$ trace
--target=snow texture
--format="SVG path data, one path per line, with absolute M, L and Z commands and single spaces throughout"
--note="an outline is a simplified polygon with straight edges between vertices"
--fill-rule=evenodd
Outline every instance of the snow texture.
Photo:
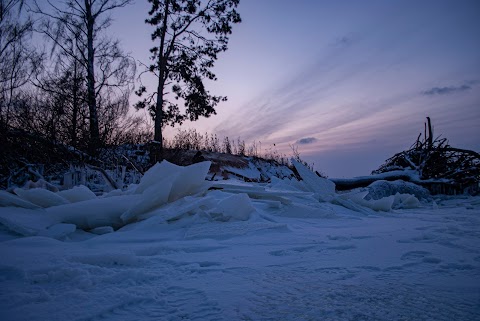
M 42 208 L 7 192 L 0 192 L 0 308 L 2 320 L 322 320 L 480 320 L 480 197 L 456 197 L 436 196 L 435 202 L 424 198 L 410 190 L 390 190 L 380 193 L 382 185 L 374 186 L 382 197 L 367 199 L 370 189 L 336 193 L 330 181 L 319 177 L 300 164 L 294 164 L 303 180 L 273 179 L 270 184 L 248 183 L 237 181 L 205 182 L 209 164 L 205 162 L 186 167 L 165 163 L 158 164 L 145 174 L 140 184 L 99 197 L 81 200 L 89 194 L 83 187 L 67 193 L 68 204 Z M 35 201 L 42 192 L 34 191 L 29 197 Z M 52 204 L 51 194 L 44 194 Z
M 430 198 L 430 194 L 427 189 L 413 183 L 407 182 L 400 180 L 393 181 L 379 180 L 369 185 L 367 188 L 369 192 L 365 198 L 368 199 L 378 199 L 389 196 L 394 195 L 397 193 L 404 194 L 409 194 L 413 195 L 418 199 L 423 199 L 427 200 Z

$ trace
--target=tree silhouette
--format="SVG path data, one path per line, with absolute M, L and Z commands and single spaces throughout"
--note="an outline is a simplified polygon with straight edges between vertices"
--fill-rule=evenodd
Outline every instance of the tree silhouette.
M 119 47 L 119 42 L 103 36 L 103 31 L 109 27 L 111 22 L 110 11 L 123 7 L 133 2 L 130 0 L 67 0 L 60 4 L 52 1 L 47 1 L 48 9 L 42 8 L 35 0 L 32 12 L 43 15 L 44 19 L 39 29 L 54 43 L 54 49 L 60 48 L 63 53 L 78 62 L 85 70 L 87 89 L 87 103 L 89 110 L 89 130 L 90 134 L 89 149 L 93 155 L 102 142 L 99 127 L 99 106 L 102 100 L 111 95 L 112 90 L 116 89 L 120 91 L 119 101 L 129 101 L 126 97 L 135 72 L 135 65 L 130 58 L 125 55 Z M 112 105 L 119 104 L 113 101 Z
M 161 157 L 163 146 L 162 127 L 167 124 L 171 125 L 180 124 L 185 120 L 196 121 L 200 116 L 207 117 L 215 113 L 215 106 L 221 101 L 225 101 L 226 97 L 211 95 L 204 86 L 204 79 L 216 80 L 216 76 L 211 70 L 220 52 L 227 50 L 228 38 L 232 31 L 232 24 L 241 22 L 240 16 L 235 9 L 239 5 L 239 0 L 211 0 L 202 2 L 198 0 L 149 0 L 151 7 L 146 23 L 156 27 L 151 37 L 156 44 L 151 50 L 153 64 L 149 66 L 148 71 L 154 74 L 158 80 L 157 91 L 148 95 L 142 100 L 136 104 L 137 108 L 148 108 L 155 122 L 155 130 L 154 139 L 157 143 L 155 150 L 155 158 Z M 146 88 L 142 86 L 135 92 L 140 96 L 146 93 Z M 171 92 L 167 92 L 166 88 L 171 85 Z M 184 108 L 180 109 L 180 102 L 183 102 Z

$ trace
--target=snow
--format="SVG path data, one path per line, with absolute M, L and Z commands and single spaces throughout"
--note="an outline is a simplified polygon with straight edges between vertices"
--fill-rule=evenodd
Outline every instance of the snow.
M 353 190 L 347 193 L 335 193 L 331 181 L 319 177 L 299 164 L 297 170 L 304 180 L 272 179 L 271 184 L 247 183 L 233 180 L 214 182 L 204 181 L 210 163 L 205 162 L 183 167 L 161 162 L 147 172 L 138 185 L 97 197 L 92 197 L 83 187 L 59 194 L 69 203 L 42 208 L 6 192 L 0 192 L 0 308 L 2 320 L 474 320 L 480 319 L 480 197 L 469 196 L 422 198 L 413 193 L 389 192 L 379 199 L 367 199 L 368 189 Z M 35 197 L 44 192 L 34 191 Z
M 400 180 L 392 181 L 378 180 L 369 185 L 367 188 L 369 192 L 365 198 L 368 199 L 378 199 L 399 193 L 402 194 L 409 194 L 413 195 L 417 198 L 426 200 L 430 199 L 430 195 L 429 191 L 425 188 L 418 185 Z

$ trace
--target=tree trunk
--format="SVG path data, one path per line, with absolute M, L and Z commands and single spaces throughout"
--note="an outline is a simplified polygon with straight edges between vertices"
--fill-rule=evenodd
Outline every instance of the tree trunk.
M 78 101 L 78 93 L 79 89 L 78 82 L 78 74 L 77 76 L 78 71 L 77 64 L 78 63 L 75 59 L 74 62 L 73 85 L 73 96 L 72 109 L 73 107 L 72 116 L 71 141 L 71 143 L 72 147 L 76 148 L 77 146 L 77 126 L 78 110 L 79 106 Z
M 166 61 L 167 57 L 164 56 L 165 44 L 166 33 L 168 20 L 169 10 L 169 5 L 170 1 L 166 0 L 160 40 L 159 55 L 158 59 L 159 77 L 157 90 L 157 94 L 155 114 L 155 129 L 154 137 L 155 143 L 153 146 L 153 162 L 159 161 L 163 159 L 163 137 L 162 133 L 163 121 L 164 88 L 166 79 Z
M 94 59 L 93 36 L 95 19 L 92 15 L 92 9 L 90 0 L 85 0 L 85 3 L 87 30 L 87 98 L 89 109 L 90 140 L 89 149 L 91 154 L 95 155 L 100 144 L 99 130 L 97 110 L 96 102 L 95 87 L 94 64 Z
M 427 117 L 428 135 L 428 143 L 427 148 L 430 150 L 433 146 L 433 133 L 431 124 L 431 120 L 430 117 Z

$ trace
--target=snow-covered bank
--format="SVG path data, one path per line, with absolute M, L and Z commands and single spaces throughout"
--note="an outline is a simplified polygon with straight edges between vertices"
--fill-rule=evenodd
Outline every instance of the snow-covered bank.
M 437 197 L 433 202 L 414 197 L 419 203 L 398 194 L 368 200 L 364 190 L 346 194 L 336 194 L 329 181 L 303 171 L 304 182 L 274 179 L 269 185 L 234 181 L 204 182 L 207 166 L 201 163 L 189 168 L 180 168 L 166 164 L 153 168 L 139 185 L 98 198 L 82 190 L 62 196 L 68 203 L 41 207 L 30 194 L 30 201 L 5 195 L 0 212 L 0 289 L 0 309 L 3 320 L 411 320 L 474 320 L 480 318 L 480 197 Z M 383 206 L 388 212 L 371 210 Z

